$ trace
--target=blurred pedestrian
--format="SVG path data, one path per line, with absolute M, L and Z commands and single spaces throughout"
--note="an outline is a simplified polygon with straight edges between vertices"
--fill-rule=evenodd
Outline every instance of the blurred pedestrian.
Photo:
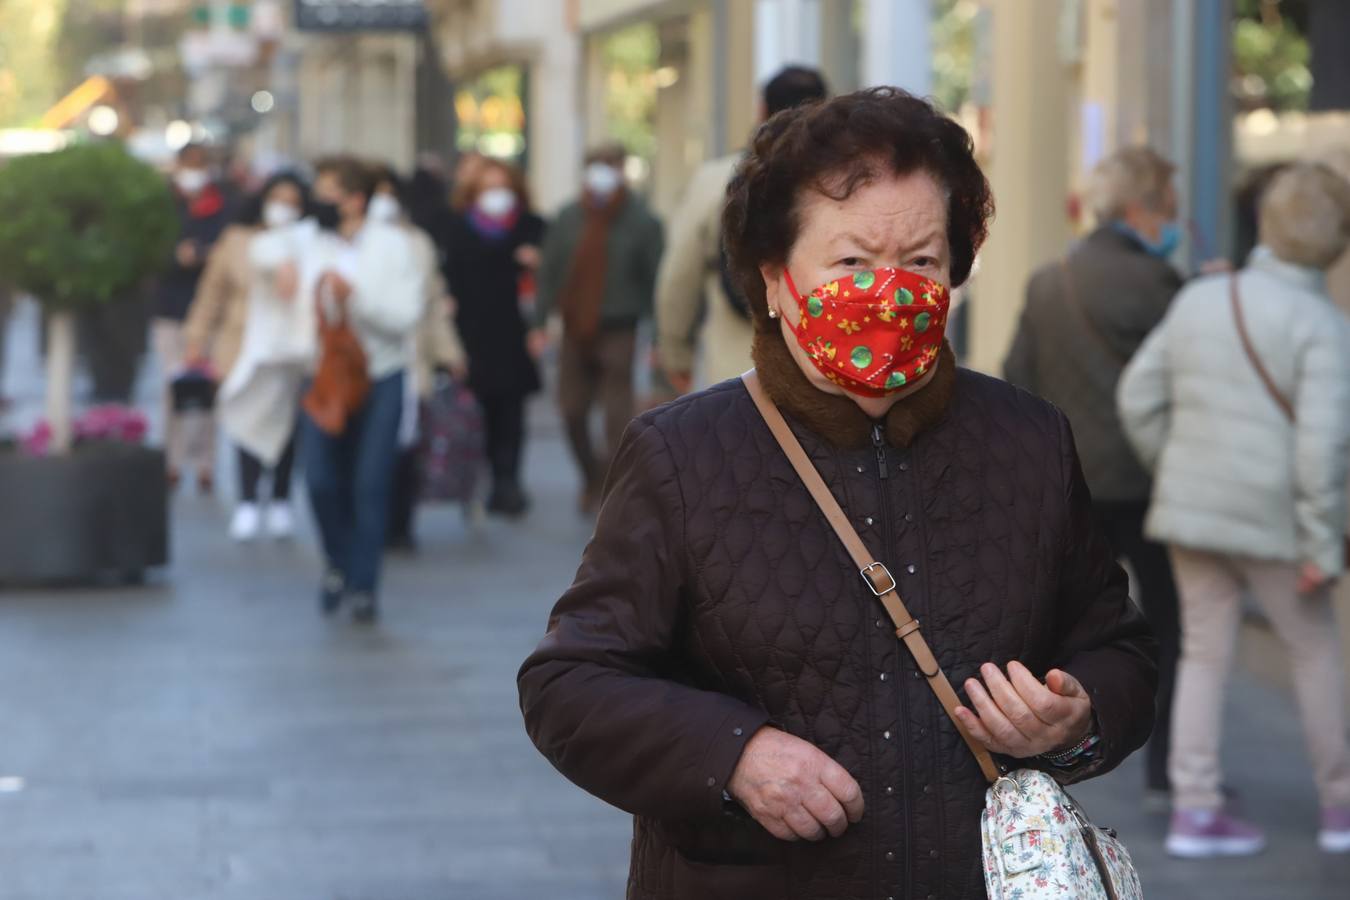
M 410 552 L 416 548 L 414 524 L 419 488 L 418 471 L 421 403 L 429 397 L 434 387 L 437 371 L 445 371 L 460 379 L 467 374 L 467 358 L 458 334 L 451 320 L 451 310 L 437 250 L 430 236 L 410 219 L 405 199 L 410 193 L 391 166 L 378 164 L 374 166 L 377 182 L 369 213 L 371 220 L 398 225 L 412 243 L 426 290 L 425 312 L 414 337 L 413 366 L 405 384 L 405 402 L 400 434 L 400 449 L 391 498 L 390 520 L 386 536 L 386 548 Z
M 711 384 L 737 377 L 751 366 L 750 354 L 752 327 L 748 304 L 731 277 L 722 248 L 720 217 L 726 198 L 726 187 L 743 153 L 739 152 L 706 162 L 693 174 L 680 205 L 668 223 L 668 245 L 659 269 L 655 300 L 655 313 L 660 363 L 670 384 L 679 394 L 692 390 L 696 357 L 701 355 L 702 383 Z M 818 70 L 790 65 L 769 80 L 763 88 L 761 121 L 785 109 L 825 99 L 829 90 Z
M 721 897 L 832 900 L 895 897 L 985 898 L 979 816 L 997 753 L 1070 783 L 1107 772 L 1145 741 L 1153 716 L 1152 640 L 1092 514 L 1067 422 L 1050 404 L 957 365 L 945 336 L 950 286 L 966 280 L 992 214 L 991 194 L 963 128 L 925 101 L 893 88 L 875 88 L 784 112 L 763 126 L 731 186 L 723 224 L 732 268 L 754 314 L 754 380 L 725 383 L 643 415 L 628 430 L 576 580 L 552 611 L 547 634 L 519 673 L 522 707 L 531 740 L 556 767 L 583 788 L 635 815 L 629 896 L 665 900 Z M 873 562 L 861 571 L 779 445 L 787 432 L 810 461 Z M 934 654 L 967 697 L 949 702 L 970 744 L 934 697 Z M 895 587 L 918 620 L 902 620 L 891 595 Z
M 1093 172 L 1088 194 L 1099 225 L 1070 251 L 1066 258 L 1043 266 L 1029 281 L 1022 316 L 1003 370 L 1008 380 L 1054 403 L 1070 418 L 1093 503 L 1094 516 L 1118 554 L 1129 562 L 1138 583 L 1141 604 L 1159 641 L 1158 719 L 1147 753 L 1146 780 L 1151 806 L 1168 809 L 1169 726 L 1180 640 L 1177 592 L 1165 547 L 1144 537 L 1144 523 L 1152 487 L 1150 476 L 1138 462 L 1121 427 L 1114 397 L 1124 366 L 1163 317 L 1183 281 L 1168 260 L 1179 236 L 1172 164 L 1149 147 L 1129 147 L 1102 161 Z
M 152 325 L 152 340 L 164 380 L 165 439 L 170 484 L 177 484 L 185 468 L 192 470 L 202 491 L 208 492 L 213 488 L 214 432 L 210 414 L 196 413 L 179 417 L 172 395 L 171 382 L 185 372 L 186 348 L 183 324 L 211 249 L 230 220 L 224 190 L 212 174 L 207 147 L 190 143 L 179 151 L 171 178 L 180 224 L 172 259 L 158 282 Z
M 579 506 L 583 512 L 594 512 L 609 461 L 635 411 L 633 380 L 638 322 L 651 316 L 656 275 L 663 250 L 663 227 L 645 203 L 625 186 L 623 147 L 614 144 L 586 154 L 582 196 L 560 210 L 544 244 L 538 284 L 536 319 L 541 328 L 556 311 L 562 318 L 562 342 L 559 365 L 559 398 L 570 447 L 583 479 Z M 604 410 L 604 450 L 596 451 L 589 424 L 590 412 L 597 401 Z
M 460 154 L 456 160 L 452 175 L 449 198 L 452 211 L 462 215 L 468 214 L 473 206 L 479 174 L 485 164 L 489 162 L 489 158 L 475 151 L 468 151 Z
M 413 363 L 413 338 L 426 310 L 425 274 L 413 243 L 399 226 L 371 220 L 367 214 L 376 188 L 376 175 L 365 162 L 349 157 L 335 157 L 318 162 L 314 187 L 315 217 L 320 230 L 302 253 L 299 301 L 331 323 L 348 322 L 364 355 L 369 378 L 368 392 L 337 433 L 328 432 L 308 413 L 302 415 L 301 456 L 327 565 L 320 596 L 322 611 L 330 614 L 349 602 L 356 621 L 370 623 L 378 617 L 378 585 L 399 446 L 399 428 L 403 416 L 405 380 Z
M 443 232 L 450 214 L 449 187 L 437 169 L 420 165 L 413 173 L 408 183 L 405 195 L 409 220 L 434 238 Z
M 539 243 L 544 239 L 544 221 L 533 212 L 523 177 L 517 168 L 499 160 L 485 159 L 479 163 L 470 183 L 458 182 L 468 209 L 450 220 L 443 242 L 447 249 L 446 278 L 456 309 L 456 322 L 469 359 L 469 383 L 483 409 L 492 482 L 487 511 L 512 517 L 525 514 L 530 501 L 521 484 L 521 463 L 526 435 L 525 400 L 541 386 L 537 364 L 529 349 L 528 326 L 521 307 L 521 281 L 539 265 Z
M 1323 272 L 1344 252 L 1350 239 L 1350 184 L 1322 166 L 1296 165 L 1277 176 L 1260 203 L 1259 244 L 1242 273 L 1210 276 L 1186 287 L 1124 373 L 1119 392 L 1122 421 L 1143 462 L 1156 476 L 1146 533 L 1170 546 L 1182 600 L 1183 643 L 1174 713 L 1170 769 L 1175 805 L 1167 847 L 1176 856 L 1198 857 L 1255 853 L 1265 845 L 1262 831 L 1225 807 L 1219 755 L 1225 683 L 1231 666 L 1244 592 L 1253 595 L 1290 651 L 1296 692 L 1323 811 L 1320 841 L 1326 850 L 1350 851 L 1350 767 L 1339 643 L 1329 593 L 1345 566 L 1347 460 L 1350 453 L 1350 321 L 1333 306 L 1325 292 Z
M 289 243 L 292 256 L 296 236 L 292 233 L 309 211 L 308 186 L 297 174 L 280 173 L 268 179 L 258 193 L 244 201 L 235 224 L 226 229 L 209 256 L 184 328 L 188 363 L 210 368 L 221 382 L 217 401 L 220 423 L 236 448 L 240 490 L 229 533 L 238 542 L 252 541 L 264 529 L 273 538 L 286 539 L 293 535 L 293 517 L 289 502 L 294 453 L 294 425 L 307 351 L 306 342 L 299 341 L 293 268 L 278 287 L 276 274 L 261 271 L 253 258 L 258 240 Z M 264 502 L 259 493 L 264 470 L 271 473 L 270 495 Z

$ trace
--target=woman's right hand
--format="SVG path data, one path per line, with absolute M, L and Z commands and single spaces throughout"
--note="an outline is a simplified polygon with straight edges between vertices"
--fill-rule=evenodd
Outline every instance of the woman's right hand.
M 766 725 L 751 738 L 728 784 L 728 791 L 765 829 L 781 840 L 822 840 L 827 836 L 841 836 L 849 825 L 860 821 L 864 810 L 863 794 L 856 780 L 840 765 L 811 743 Z

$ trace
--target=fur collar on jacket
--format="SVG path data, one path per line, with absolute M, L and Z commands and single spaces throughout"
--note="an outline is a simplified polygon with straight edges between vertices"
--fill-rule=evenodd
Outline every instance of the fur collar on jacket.
M 756 331 L 752 348 L 753 360 L 767 393 L 784 412 L 833 445 L 846 449 L 858 449 L 870 445 L 873 420 L 848 398 L 824 393 L 813 385 L 799 367 L 779 334 Z M 956 378 L 956 360 L 950 345 L 944 342 L 936 371 L 927 385 L 894 405 L 885 416 L 887 441 L 898 448 L 907 448 L 918 435 L 941 420 L 945 414 L 953 396 Z

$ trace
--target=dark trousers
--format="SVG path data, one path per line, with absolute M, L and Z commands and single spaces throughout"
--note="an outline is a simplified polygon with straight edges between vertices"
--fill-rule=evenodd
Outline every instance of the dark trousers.
M 484 420 L 486 451 L 492 474 L 494 490 L 517 488 L 520 482 L 520 472 L 525 440 L 525 395 L 507 395 L 480 397 Z
M 398 431 L 403 408 L 404 372 L 399 372 L 374 382 L 362 408 L 350 419 L 343 433 L 335 436 L 324 433 L 306 416 L 301 417 L 303 430 L 301 450 L 311 501 L 329 566 L 343 575 L 349 591 L 374 592 L 377 587 L 388 521 L 391 493 L 398 452 Z
M 258 490 L 264 467 L 261 460 L 241 447 L 238 451 L 238 460 L 240 484 L 240 499 L 246 503 L 256 503 L 258 499 Z M 272 471 L 272 499 L 283 502 L 289 498 L 295 451 L 295 440 L 293 437 L 287 444 L 276 466 Z
M 1144 535 L 1144 523 L 1148 506 L 1147 502 L 1123 502 L 1104 501 L 1094 503 L 1094 516 L 1119 557 L 1128 561 L 1138 581 L 1140 606 L 1154 631 L 1159 647 L 1159 677 L 1155 726 L 1146 753 L 1148 788 L 1164 790 L 1168 788 L 1168 765 L 1173 699 L 1180 648 L 1180 627 L 1178 595 L 1166 547 L 1148 540 Z
M 415 447 L 400 450 L 398 454 L 391 497 L 388 536 L 390 540 L 410 540 L 413 535 L 413 523 L 420 485 L 419 480 L 419 450 Z
M 633 380 L 636 333 L 632 327 L 601 328 L 593 338 L 581 340 L 564 336 L 559 360 L 559 400 L 571 449 L 588 491 L 597 490 L 603 481 L 612 455 L 617 451 L 620 439 L 635 413 Z M 604 412 L 605 451 L 599 454 L 594 448 L 589 421 L 591 410 L 598 400 Z

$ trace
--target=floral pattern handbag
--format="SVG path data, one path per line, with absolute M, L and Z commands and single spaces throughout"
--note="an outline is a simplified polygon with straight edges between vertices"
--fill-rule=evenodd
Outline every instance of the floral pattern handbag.
M 774 437 L 849 554 L 867 586 L 880 601 L 896 628 L 896 634 L 913 656 L 918 667 L 976 759 L 990 785 L 982 818 L 983 848 L 987 894 L 991 900 L 1139 900 L 1143 893 L 1129 854 L 1113 833 L 1093 826 L 1052 775 L 1031 768 L 1004 773 L 987 750 L 965 728 L 954 713 L 960 702 L 922 633 L 918 622 L 900 599 L 895 578 L 870 553 L 752 369 L 742 380 Z
M 1142 897 L 1142 889 L 1128 851 L 1112 831 L 1093 826 L 1076 803 L 1048 773 L 1023 768 L 1001 778 L 988 790 L 982 820 L 983 854 L 987 895 L 991 900 L 1132 900 Z

